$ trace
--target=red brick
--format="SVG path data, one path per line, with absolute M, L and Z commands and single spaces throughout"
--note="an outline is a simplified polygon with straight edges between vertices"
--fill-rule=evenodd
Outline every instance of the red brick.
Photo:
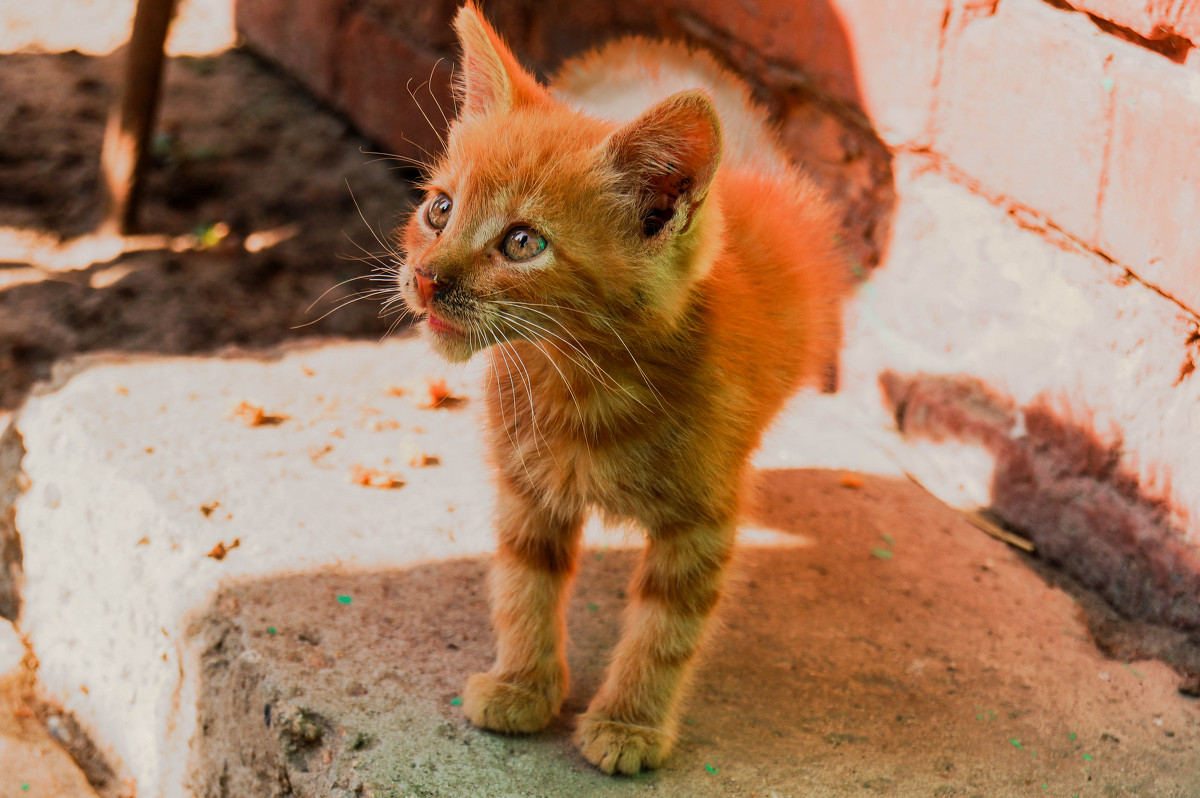
M 948 44 L 942 73 L 935 148 L 993 193 L 1009 197 L 1035 210 L 1069 232 L 1089 242 L 1096 236 L 1097 201 L 1108 134 L 1108 96 L 1104 87 L 1104 64 L 1113 42 L 1080 15 L 1051 8 L 1036 0 L 1004 0 L 994 15 L 973 19 Z
M 1146 280 L 1167 292 L 1196 311 L 1200 311 L 1200 75 L 1190 68 L 1169 63 L 1155 55 L 1130 46 L 1121 48 L 1109 68 L 1114 104 L 1114 134 L 1100 216 L 1099 248 Z
M 440 136 L 445 127 L 444 118 L 453 118 L 453 103 L 451 97 L 451 59 L 417 48 L 398 32 L 382 24 L 371 12 L 352 14 L 340 29 L 337 42 L 339 81 L 334 99 L 335 104 L 347 113 L 364 133 L 382 144 L 391 153 L 425 161 L 442 150 Z
M 1173 34 L 1186 38 L 1200 46 L 1200 0 L 1141 0 L 1135 3 L 1128 0 L 1068 0 L 1071 6 L 1131 30 L 1148 39 L 1155 40 Z
M 338 23 L 349 0 L 305 0 L 298 2 L 283 0 L 237 0 L 235 22 L 238 30 L 257 52 L 278 63 L 322 98 L 327 100 L 332 98 L 336 79 L 334 65 L 337 57 L 336 42 Z

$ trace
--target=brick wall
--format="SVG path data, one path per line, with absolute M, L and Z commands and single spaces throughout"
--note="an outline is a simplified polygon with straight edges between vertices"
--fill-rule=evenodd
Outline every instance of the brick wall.
M 850 117 L 862 116 L 890 149 L 928 151 L 939 155 L 978 190 L 1032 213 L 1077 242 L 1123 265 L 1194 312 L 1200 309 L 1200 70 L 1200 0 L 1157 0 L 1140 4 L 1117 0 L 1035 0 L 766 0 L 754 3 L 688 0 L 647 3 L 631 0 L 570 4 L 551 10 L 528 0 L 495 0 L 484 8 L 526 63 L 548 73 L 563 59 L 622 32 L 688 39 L 713 51 L 752 80 L 761 98 L 783 119 L 796 96 L 820 97 Z M 341 110 L 390 151 L 415 158 L 439 145 L 435 131 L 415 109 L 411 90 L 435 127 L 443 126 L 439 107 L 449 109 L 449 79 L 455 53 L 450 25 L 457 3 L 452 0 L 303 0 L 238 0 L 237 23 L 247 41 Z
M 998 445 L 996 435 L 1031 435 L 1022 425 L 989 433 L 994 512 L 1062 561 L 1131 615 L 1200 631 L 1200 556 L 1200 326 L 1200 0 L 672 0 L 599 0 L 583 3 L 484 0 L 483 8 L 525 64 L 546 75 L 565 58 L 626 32 L 689 40 L 743 75 L 781 124 L 784 142 L 841 203 L 850 250 L 868 277 L 850 308 L 843 391 L 880 406 L 880 375 L 907 389 L 885 393 L 883 405 L 905 432 L 926 428 L 902 417 L 910 396 L 949 396 L 948 404 L 925 403 L 922 417 L 966 418 L 981 408 L 952 387 L 977 384 L 1041 424 L 1045 440 L 1023 448 Z M 238 0 L 237 24 L 250 45 L 288 70 L 392 152 L 419 160 L 438 148 L 455 48 L 450 26 L 456 0 Z M 911 469 L 935 485 L 937 474 L 916 462 Z M 939 493 L 954 502 L 961 479 Z

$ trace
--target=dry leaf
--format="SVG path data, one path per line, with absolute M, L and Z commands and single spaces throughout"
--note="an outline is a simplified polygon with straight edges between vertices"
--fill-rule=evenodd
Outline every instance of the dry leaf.
M 413 397 L 414 405 L 419 409 L 429 409 L 452 406 L 465 401 L 465 397 L 453 395 L 448 387 L 444 378 L 425 377 L 425 384 L 422 390 L 415 393 Z
M 404 477 L 394 473 L 366 467 L 359 465 L 353 465 L 351 473 L 351 483 L 367 487 L 386 489 L 392 489 L 402 487 L 405 483 Z
M 234 416 L 240 419 L 249 427 L 266 426 L 272 426 L 280 424 L 287 420 L 288 416 L 281 414 L 267 413 L 261 406 L 253 405 L 243 400 L 234 411 Z
M 422 449 L 410 438 L 406 438 L 402 443 L 402 449 L 409 465 L 416 468 L 421 468 L 431 466 L 440 465 L 440 457 L 426 452 Z
M 218 542 L 206 556 L 219 561 L 224 559 L 228 552 L 240 546 L 240 538 L 235 538 L 231 543 L 227 545 L 222 542 Z
M 861 488 L 865 485 L 865 478 L 860 474 L 852 472 L 844 472 L 839 479 L 839 484 L 843 487 L 852 488 L 856 489 Z

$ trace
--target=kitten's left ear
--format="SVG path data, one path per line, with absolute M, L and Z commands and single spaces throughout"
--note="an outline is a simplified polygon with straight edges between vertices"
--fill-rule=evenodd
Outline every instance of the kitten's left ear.
M 503 111 L 521 105 L 537 104 L 549 100 L 548 94 L 533 76 L 524 71 L 498 34 L 486 21 L 473 2 L 467 2 L 458 12 L 454 24 L 463 52 L 459 84 L 460 106 L 465 115 L 483 115 L 495 111 Z
M 639 193 L 639 211 L 642 217 L 644 235 L 650 238 L 671 225 L 677 232 L 686 232 L 705 197 L 720 160 L 721 148 L 720 122 L 707 94 L 696 89 L 677 93 L 655 105 L 611 135 L 605 144 L 606 155 L 610 162 Z

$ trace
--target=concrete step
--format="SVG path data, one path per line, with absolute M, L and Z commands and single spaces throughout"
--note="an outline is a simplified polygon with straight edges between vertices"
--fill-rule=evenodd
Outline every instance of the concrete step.
M 571 613 L 573 688 L 562 718 L 543 734 L 508 739 L 469 728 L 456 707 L 464 678 L 489 664 L 491 644 L 484 586 L 490 493 L 478 446 L 476 374 L 430 360 L 421 341 L 290 349 L 275 359 L 102 359 L 81 363 L 28 403 L 18 417 L 28 487 L 16 510 L 25 550 L 22 625 L 40 659 L 41 688 L 79 721 L 140 796 L 562 795 L 857 794 L 864 784 L 926 793 L 944 787 L 998 794 L 1028 783 L 1070 793 L 1098 783 L 1118 788 L 1189 783 L 1200 761 L 1195 709 L 1175 693 L 1178 677 L 1162 664 L 1108 662 L 1092 645 L 1072 599 L 1045 586 L 1006 548 L 901 476 L 902 468 L 880 451 L 902 444 L 841 397 L 801 396 L 765 444 L 758 462 L 762 507 L 746 527 L 733 596 L 697 680 L 679 751 L 663 771 L 633 779 L 609 779 L 590 768 L 570 746 L 571 723 L 600 681 L 606 653 L 615 640 L 636 539 L 593 526 Z M 416 407 L 425 376 L 442 377 L 466 401 L 449 410 Z M 383 489 L 354 483 L 357 465 L 397 474 L 405 484 Z M 413 469 L 400 453 L 416 446 L 440 464 Z M 266 422 L 251 426 L 243 401 L 263 410 Z M 874 472 L 860 481 L 841 477 L 841 467 Z

